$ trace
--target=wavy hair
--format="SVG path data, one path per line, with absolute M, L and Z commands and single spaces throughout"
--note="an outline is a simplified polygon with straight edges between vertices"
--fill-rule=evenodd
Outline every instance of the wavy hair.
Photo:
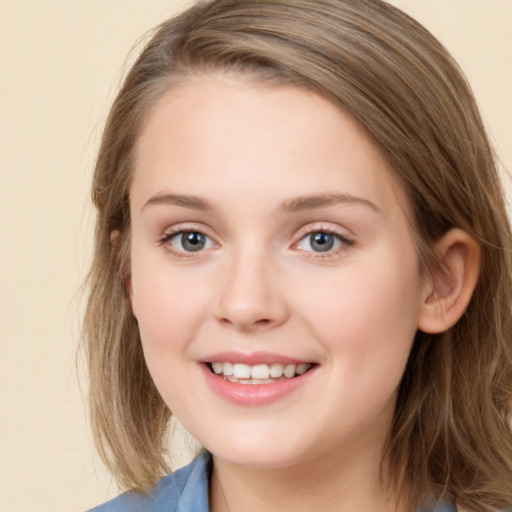
M 401 182 L 413 209 L 415 239 L 422 268 L 426 273 L 436 265 L 432 244 L 451 228 L 461 228 L 480 244 L 482 252 L 480 277 L 467 311 L 453 328 L 440 334 L 417 333 L 399 392 L 394 419 L 385 450 L 388 471 L 400 492 L 400 497 L 412 509 L 430 497 L 454 500 L 459 506 L 478 512 L 509 506 L 512 502 L 512 438 L 510 425 L 512 378 L 512 239 L 496 160 L 472 93 L 462 72 L 443 46 L 425 28 L 398 9 L 380 0 L 213 0 L 200 2 L 158 27 L 126 77 L 108 117 L 97 160 L 91 194 L 97 210 L 94 257 L 88 278 L 88 300 L 83 330 L 90 380 L 89 406 L 96 443 L 102 458 L 123 487 L 146 491 L 168 468 L 166 462 L 166 435 L 171 414 L 156 389 L 145 363 L 137 326 L 124 288 L 129 265 L 130 216 L 128 207 L 134 148 L 144 122 L 163 93 L 175 82 L 213 71 L 227 71 L 251 80 L 302 87 L 319 94 L 352 116 L 380 149 Z

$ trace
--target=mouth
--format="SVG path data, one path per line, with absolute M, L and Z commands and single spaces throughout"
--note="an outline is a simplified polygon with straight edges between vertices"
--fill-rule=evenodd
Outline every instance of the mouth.
M 232 383 L 252 385 L 260 385 L 271 384 L 285 380 L 291 380 L 303 375 L 310 371 L 316 365 L 313 363 L 305 363 L 293 364 L 273 363 L 269 364 L 263 363 L 252 365 L 241 363 L 237 363 L 218 361 L 207 363 L 210 372 L 220 378 Z

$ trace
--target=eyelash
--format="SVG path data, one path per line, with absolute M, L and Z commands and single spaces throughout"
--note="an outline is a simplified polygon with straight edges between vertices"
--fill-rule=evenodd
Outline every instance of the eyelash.
M 339 243 L 339 246 L 333 249 L 329 249 L 324 252 L 303 250 L 303 252 L 308 253 L 311 257 L 319 259 L 325 259 L 338 257 L 349 248 L 355 244 L 354 240 L 331 229 L 319 227 L 314 229 L 308 228 L 304 228 L 299 235 L 300 237 L 298 241 L 292 245 L 292 249 L 300 250 L 299 245 L 308 238 L 316 234 L 321 234 L 334 237 Z M 202 236 L 209 240 L 213 245 L 219 245 L 205 231 L 197 228 L 185 228 L 179 227 L 174 230 L 163 235 L 158 241 L 158 246 L 165 246 L 175 257 L 188 258 L 193 257 L 202 252 L 212 247 L 206 249 L 202 248 L 197 251 L 178 250 L 172 246 L 171 241 L 178 236 L 186 234 L 197 234 Z
M 195 228 L 184 228 L 180 227 L 164 234 L 158 241 L 158 245 L 162 246 L 166 246 L 167 250 L 177 257 L 186 258 L 194 257 L 197 253 L 204 252 L 205 249 L 202 248 L 197 251 L 192 251 L 178 250 L 172 246 L 172 240 L 177 237 L 181 235 L 182 236 L 186 234 L 197 234 L 203 236 L 215 245 L 218 245 L 211 236 L 210 236 L 203 230 Z
M 298 248 L 299 244 L 303 241 L 314 235 L 319 234 L 328 235 L 334 237 L 339 242 L 339 246 L 333 249 L 330 249 L 324 252 L 312 251 L 303 251 L 308 253 L 313 257 L 319 259 L 326 259 L 339 257 L 343 253 L 356 244 L 352 238 L 349 238 L 332 229 L 328 228 L 317 227 L 313 229 L 306 227 L 300 235 L 300 240 L 293 245 L 294 248 Z

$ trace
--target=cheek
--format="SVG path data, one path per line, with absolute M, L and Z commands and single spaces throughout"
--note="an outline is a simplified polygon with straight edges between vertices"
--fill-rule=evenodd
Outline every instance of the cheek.
M 416 254 L 413 249 L 407 252 L 385 251 L 347 267 L 348 271 L 341 273 L 325 282 L 323 288 L 317 282 L 307 302 L 307 312 L 310 324 L 315 326 L 317 336 L 340 365 L 354 377 L 360 372 L 365 373 L 387 371 L 394 373 L 402 371 L 408 356 L 417 327 L 417 322 L 420 309 L 420 297 L 421 283 Z
M 204 286 L 200 286 L 192 279 L 183 279 L 179 273 L 158 271 L 158 267 L 149 265 L 139 266 L 135 260 L 132 265 L 132 307 L 138 323 L 144 350 L 148 356 L 155 353 L 157 357 L 182 349 L 193 336 L 197 328 L 207 300 Z
M 205 302 L 204 289 L 185 281 L 180 281 L 179 276 L 150 272 L 138 273 L 136 268 L 133 278 L 133 304 L 137 318 L 144 356 L 150 373 L 156 386 L 167 405 L 176 413 L 181 412 L 182 402 L 187 404 L 187 395 L 193 400 L 194 389 L 183 391 L 183 384 L 191 367 L 195 364 L 193 358 L 187 355 L 201 325 L 203 306 Z

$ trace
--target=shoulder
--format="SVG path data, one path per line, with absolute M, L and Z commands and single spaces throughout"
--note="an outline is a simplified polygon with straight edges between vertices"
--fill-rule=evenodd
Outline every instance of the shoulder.
M 433 499 L 431 499 L 426 505 L 417 509 L 416 512 L 458 512 L 457 508 L 453 504 L 449 502 L 438 502 Z
M 495 509 L 494 508 L 495 512 L 512 512 L 512 507 L 509 507 L 505 508 Z M 457 506 L 456 512 L 474 512 L 474 511 L 469 509 L 458 507 Z
M 434 512 L 475 512 L 472 510 L 468 509 L 448 503 L 444 503 L 440 504 L 437 504 L 433 511 Z M 495 509 L 495 512 L 512 512 L 512 508 L 507 508 L 505 509 Z M 423 509 L 419 509 L 421 510 L 417 512 L 423 512 Z
M 164 477 L 146 494 L 134 492 L 127 492 L 102 505 L 90 510 L 89 512 L 183 512 L 208 512 L 208 471 L 211 455 L 203 450 L 190 464 L 171 474 Z

